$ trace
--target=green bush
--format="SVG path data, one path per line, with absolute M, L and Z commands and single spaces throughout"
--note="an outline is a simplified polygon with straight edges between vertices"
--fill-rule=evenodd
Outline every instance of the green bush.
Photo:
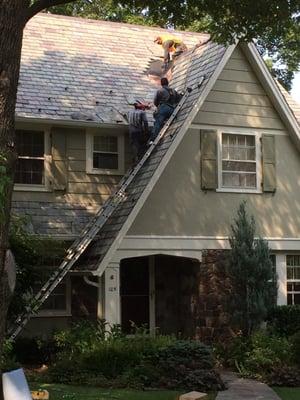
M 52 340 L 43 340 L 37 337 L 32 338 L 22 337 L 18 337 L 12 346 L 12 351 L 15 356 L 16 361 L 17 361 L 24 365 L 36 365 L 47 364 L 54 359 L 55 355 L 58 350 L 54 341 Z
M 276 386 L 299 387 L 300 385 L 300 371 L 297 367 L 293 366 L 285 365 L 281 365 L 283 366 L 279 366 L 272 368 L 272 371 L 268 374 L 267 381 L 269 385 Z
M 269 329 L 276 334 L 290 336 L 300 331 L 300 305 L 286 305 L 282 306 L 277 306 L 272 309 L 269 313 L 267 319 Z
M 219 376 L 214 370 L 214 363 L 211 351 L 207 346 L 197 341 L 180 340 L 159 349 L 155 352 L 144 358 L 142 364 L 143 368 L 139 370 L 138 378 L 142 380 L 149 386 L 165 387 L 171 389 L 204 390 L 220 390 L 224 386 Z
M 136 388 L 149 387 L 180 388 L 195 390 L 219 389 L 223 387 L 220 379 L 213 369 L 214 363 L 210 349 L 201 343 L 194 341 L 178 341 L 174 337 L 159 335 L 154 337 L 149 335 L 145 329 L 137 329 L 135 334 L 129 337 L 125 337 L 118 332 L 107 332 L 106 325 L 103 321 L 101 327 L 86 323 L 74 326 L 70 329 L 56 334 L 55 339 L 59 349 L 56 362 L 51 365 L 48 371 L 47 377 L 49 381 L 57 383 L 74 384 L 88 384 L 119 387 L 132 387 Z
M 291 339 L 292 353 L 292 359 L 296 365 L 300 368 L 300 329 L 297 333 L 290 338 Z

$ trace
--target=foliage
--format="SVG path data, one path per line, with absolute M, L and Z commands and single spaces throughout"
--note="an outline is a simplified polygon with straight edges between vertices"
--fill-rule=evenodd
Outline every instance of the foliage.
M 283 365 L 272 368 L 272 371 L 268 374 L 267 381 L 269 385 L 275 386 L 298 387 L 300 386 L 300 372 L 299 368 L 296 367 L 291 365 Z
M 149 386 L 153 386 L 158 385 L 159 387 L 174 388 L 203 391 L 208 390 L 219 390 L 223 388 L 223 384 L 218 375 L 214 370 L 214 362 L 211 351 L 207 346 L 197 341 L 178 340 L 160 349 L 145 357 L 142 363 L 142 368 L 138 367 L 138 375 L 140 379 L 146 379 L 145 383 Z
M 51 269 L 56 264 L 58 259 L 62 259 L 65 252 L 66 243 L 47 238 L 45 239 L 29 233 L 26 228 L 28 221 L 24 218 L 13 216 L 10 228 L 10 234 L 9 238 L 10 246 L 15 258 L 17 266 L 16 277 L 16 288 L 9 308 L 8 315 L 9 322 L 14 320 L 16 316 L 20 314 L 29 303 L 33 296 L 36 283 L 40 282 L 40 285 L 45 282 L 49 276 Z
M 290 339 L 291 339 L 292 351 L 292 359 L 295 364 L 300 368 L 300 329 L 298 332 L 293 335 Z
M 267 242 L 260 238 L 255 240 L 255 222 L 253 216 L 249 217 L 246 210 L 246 204 L 244 202 L 240 204 L 234 224 L 231 226 L 232 234 L 229 240 L 231 248 L 228 259 L 227 270 L 233 289 L 230 294 L 230 299 L 228 305 L 228 310 L 232 316 L 232 322 L 236 329 L 240 329 L 244 335 L 249 335 L 263 322 L 268 310 L 270 306 L 270 298 L 274 298 L 275 284 L 270 284 L 270 281 L 274 280 L 272 264 Z
M 199 389 L 217 389 L 222 387 L 222 382 L 213 369 L 214 363 L 210 349 L 199 342 L 193 341 L 178 341 L 174 337 L 160 335 L 152 336 L 143 328 L 137 328 L 136 332 L 129 337 L 122 335 L 117 327 L 109 327 L 104 320 L 98 326 L 88 322 L 75 325 L 68 330 L 59 332 L 54 336 L 56 352 L 55 362 L 50 363 L 49 370 L 38 378 L 42 381 L 69 384 L 85 384 L 106 387 L 127 387 L 140 388 L 149 387 Z
M 74 3 L 51 8 L 51 12 L 68 15 L 79 16 L 90 18 L 133 23 L 145 25 L 157 25 L 163 27 L 175 27 L 179 29 L 205 32 L 209 32 L 215 41 L 223 43 L 233 42 L 237 38 L 247 41 L 257 39 L 257 43 L 263 55 L 271 59 L 271 72 L 289 91 L 295 71 L 299 69 L 300 57 L 300 49 L 299 45 L 300 29 L 299 19 L 300 5 L 299 0 L 269 0 L 258 2 L 247 0 L 237 2 L 233 0 L 220 1 L 216 0 L 188 0 L 175 2 L 170 0 L 94 0 L 90 2 L 81 0 Z
M 294 351 L 299 351 L 299 337 L 295 337 L 295 342 L 285 337 L 270 335 L 265 332 L 258 332 L 248 337 L 238 336 L 229 343 L 217 346 L 215 350 L 217 358 L 221 361 L 224 366 L 228 366 L 236 368 L 239 373 L 245 377 L 252 378 L 264 381 L 272 385 L 298 386 L 300 379 L 300 372 L 296 364 L 299 357 Z
M 277 306 L 270 309 L 267 318 L 268 326 L 271 331 L 277 334 L 281 335 L 290 336 L 300 331 L 300 305 L 284 305 L 282 306 Z
M 5 211 L 5 207 L 4 206 L 7 193 L 7 188 L 11 181 L 9 177 L 7 175 L 6 161 L 7 161 L 5 156 L 1 151 L 0 154 L 0 221 L 3 220 Z
M 6 340 L 3 344 L 2 352 L 0 358 L 0 370 L 3 371 L 8 371 L 19 368 L 20 367 L 18 363 L 13 355 L 13 344 L 10 340 Z

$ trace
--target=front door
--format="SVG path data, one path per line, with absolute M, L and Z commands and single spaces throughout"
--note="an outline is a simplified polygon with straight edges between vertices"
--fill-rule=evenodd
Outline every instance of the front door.
M 149 326 L 149 265 L 147 257 L 140 257 L 138 258 L 134 258 L 126 259 L 121 261 L 120 276 L 120 281 L 121 285 L 120 289 L 121 301 L 121 320 L 122 328 L 125 333 L 132 333 L 132 323 L 138 326 L 145 325 Z

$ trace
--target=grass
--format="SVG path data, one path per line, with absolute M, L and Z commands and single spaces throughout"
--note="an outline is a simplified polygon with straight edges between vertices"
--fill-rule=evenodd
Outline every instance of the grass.
M 31 390 L 44 389 L 48 390 L 50 400 L 109 400 L 107 399 L 116 400 L 173 400 L 177 399 L 178 395 L 182 393 L 175 391 L 136 391 L 124 389 L 107 389 L 79 386 L 73 386 L 58 384 L 42 384 L 37 387 L 36 385 L 32 385 Z M 211 400 L 215 400 L 215 395 L 212 394 L 206 399 Z
M 279 396 L 282 400 L 299 400 L 300 398 L 300 387 L 295 388 L 285 387 L 273 387 L 273 389 Z

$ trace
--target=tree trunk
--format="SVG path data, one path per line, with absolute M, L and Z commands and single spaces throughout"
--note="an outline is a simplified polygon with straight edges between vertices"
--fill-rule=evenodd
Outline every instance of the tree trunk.
M 8 246 L 8 234 L 10 219 L 11 200 L 13 185 L 13 180 L 16 155 L 14 143 L 15 119 L 15 107 L 20 64 L 23 31 L 25 24 L 25 12 L 28 5 L 28 1 L 10 0 L 0 0 L 0 105 L 0 164 L 1 168 L 0 173 L 0 191 L 1 189 L 0 198 L 0 265 L 0 357 L 1 357 L 6 328 L 5 324 L 7 312 L 11 296 L 5 271 L 5 257 Z

